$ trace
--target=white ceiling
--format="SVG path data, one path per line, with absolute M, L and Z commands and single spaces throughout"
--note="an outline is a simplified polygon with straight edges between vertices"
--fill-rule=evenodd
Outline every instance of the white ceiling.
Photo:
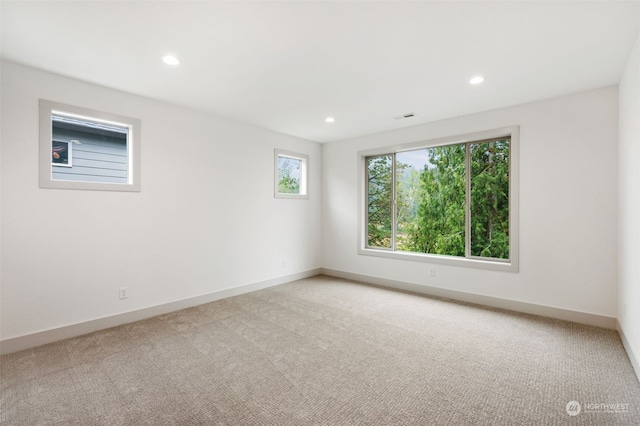
M 1 1 L 3 59 L 211 113 L 313 141 L 326 142 L 617 84 L 640 31 L 640 1 L 511 1 L 315 2 L 111 1 L 53 2 Z M 178 68 L 163 64 L 159 58 L 170 52 L 182 61 Z M 478 86 L 468 85 L 468 80 L 480 73 L 486 82 Z M 410 111 L 416 115 L 410 119 L 393 119 Z M 336 117 L 333 124 L 323 122 L 326 116 Z

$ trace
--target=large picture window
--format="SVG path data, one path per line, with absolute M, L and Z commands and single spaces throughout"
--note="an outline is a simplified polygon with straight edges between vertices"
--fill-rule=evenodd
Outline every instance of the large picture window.
M 139 121 L 131 118 L 48 101 L 40 100 L 40 186 L 47 188 L 112 190 L 121 191 L 139 191 L 140 186 L 139 177 L 140 156 Z
M 452 263 L 461 260 L 467 264 L 490 265 L 512 270 L 517 269 L 517 146 L 518 141 L 517 127 L 410 145 L 388 152 L 360 153 L 364 169 L 364 222 L 361 253 L 439 262 Z

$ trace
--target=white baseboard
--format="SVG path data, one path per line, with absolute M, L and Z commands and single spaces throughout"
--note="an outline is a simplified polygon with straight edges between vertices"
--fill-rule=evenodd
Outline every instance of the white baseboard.
M 137 321 L 191 307 L 263 289 L 317 275 L 321 273 L 321 269 L 319 268 L 241 286 L 217 291 L 202 295 L 128 312 L 52 329 L 12 338 L 5 339 L 0 341 L 0 354 L 6 354 L 54 342 Z
M 105 329 L 141 320 L 187 308 L 259 290 L 321 274 L 392 288 L 472 303 L 564 320 L 611 329 L 618 329 L 637 375 L 640 370 L 638 363 L 626 341 L 616 318 L 498 298 L 404 282 L 366 275 L 324 268 L 310 270 L 206 294 L 137 310 L 43 331 L 7 339 L 0 341 L 0 354 L 6 354 Z
M 617 329 L 622 341 L 623 345 L 631 363 L 635 373 L 640 382 L 640 361 L 635 355 L 624 333 L 624 331 L 619 321 L 616 321 L 617 325 Z
M 344 271 L 322 268 L 322 273 L 326 275 L 356 281 L 434 296 L 514 311 L 558 319 L 610 329 L 616 329 L 616 318 L 553 307 L 546 306 L 476 294 L 421 285 Z

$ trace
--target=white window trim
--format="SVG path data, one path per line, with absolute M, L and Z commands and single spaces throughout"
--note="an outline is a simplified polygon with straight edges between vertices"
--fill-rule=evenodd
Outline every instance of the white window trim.
M 358 152 L 358 249 L 358 254 L 401 260 L 417 261 L 422 262 L 508 272 L 519 272 L 519 126 L 511 126 L 460 135 L 379 148 Z M 383 248 L 371 248 L 366 246 L 367 237 L 366 220 L 366 158 L 368 157 L 424 148 L 466 143 L 496 138 L 510 136 L 510 181 L 509 194 L 510 204 L 509 219 L 510 229 L 509 233 L 510 241 L 509 253 L 510 257 L 509 261 L 497 259 L 491 260 L 432 254 L 394 251 Z
M 274 197 L 281 199 L 309 199 L 308 178 L 309 155 L 278 149 L 274 149 Z M 300 181 L 300 193 L 298 194 L 281 193 L 278 191 L 279 183 L 279 157 L 286 157 L 294 159 L 301 160 Z
M 41 99 L 39 108 L 40 142 L 39 180 L 40 188 L 69 189 L 139 192 L 141 187 L 140 176 L 141 157 L 140 120 L 123 116 Z M 51 146 L 52 142 L 52 114 L 73 116 L 91 121 L 102 122 L 128 128 L 127 148 L 128 170 L 128 183 L 121 183 L 93 182 L 57 180 L 52 178 Z

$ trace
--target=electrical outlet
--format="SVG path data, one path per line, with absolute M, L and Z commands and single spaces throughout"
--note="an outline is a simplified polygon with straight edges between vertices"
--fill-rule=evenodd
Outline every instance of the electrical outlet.
M 431 277 L 435 277 L 436 275 L 436 268 L 430 268 L 429 271 L 429 276 Z
M 123 287 L 119 289 L 119 299 L 123 300 L 128 298 L 128 289 L 127 287 Z
M 286 260 L 284 258 L 282 261 L 282 268 L 286 268 L 287 264 Z

